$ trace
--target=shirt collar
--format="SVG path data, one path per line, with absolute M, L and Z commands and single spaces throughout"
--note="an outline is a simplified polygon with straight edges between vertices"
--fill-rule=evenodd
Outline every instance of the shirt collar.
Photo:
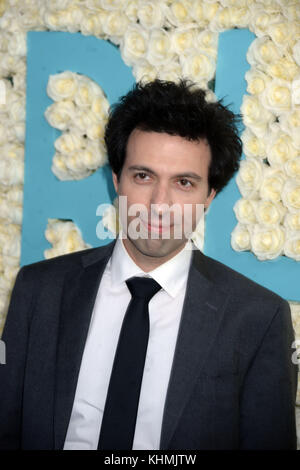
M 151 277 L 160 284 L 163 289 L 172 297 L 176 297 L 187 281 L 188 274 L 191 260 L 192 250 L 192 244 L 191 240 L 188 240 L 183 249 L 172 258 L 153 270 L 147 273 L 137 266 L 125 248 L 122 238 L 122 232 L 120 232 L 115 244 L 111 259 L 111 277 L 112 285 L 115 286 L 124 282 L 129 278 L 135 276 L 142 276 Z

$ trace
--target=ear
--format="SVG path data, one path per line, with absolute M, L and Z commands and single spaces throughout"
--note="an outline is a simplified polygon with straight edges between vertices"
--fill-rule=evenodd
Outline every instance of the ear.
M 207 209 L 216 195 L 216 190 L 213 188 L 212 188 L 209 195 L 206 200 L 204 204 L 205 209 Z
M 119 184 L 118 179 L 116 173 L 112 172 L 113 182 L 116 193 L 118 194 L 118 190 Z

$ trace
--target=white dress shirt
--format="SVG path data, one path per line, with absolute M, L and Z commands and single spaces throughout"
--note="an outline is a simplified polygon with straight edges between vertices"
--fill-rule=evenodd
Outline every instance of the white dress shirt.
M 146 449 L 155 450 L 159 449 L 161 431 L 164 407 L 186 288 L 188 274 L 192 253 L 190 240 L 177 255 L 148 273 L 143 272 L 135 263 L 128 253 L 120 236 L 116 242 L 112 255 L 107 264 L 100 283 L 94 307 L 81 364 L 71 416 L 63 449 L 75 449 L 88 450 L 97 449 L 98 442 L 109 381 L 121 326 L 131 295 L 124 280 L 134 276 L 150 276 L 158 282 L 162 288 L 149 302 L 150 332 L 140 395 L 133 446 L 133 450 Z

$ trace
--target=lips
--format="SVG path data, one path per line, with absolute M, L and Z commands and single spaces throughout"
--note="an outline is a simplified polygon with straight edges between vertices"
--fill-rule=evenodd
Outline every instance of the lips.
M 144 219 L 140 219 L 142 223 L 147 229 L 149 231 L 154 231 L 161 232 L 165 231 L 169 229 L 171 229 L 172 226 L 168 225 L 157 224 L 157 225 L 152 223 L 152 224 L 143 220 Z

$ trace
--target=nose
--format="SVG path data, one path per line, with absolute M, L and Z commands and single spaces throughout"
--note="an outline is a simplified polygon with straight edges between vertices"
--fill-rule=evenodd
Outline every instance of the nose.
M 154 217 L 161 218 L 165 214 L 169 213 L 170 208 L 172 204 L 171 203 L 171 197 L 169 189 L 166 183 L 161 182 L 154 186 L 151 197 L 151 213 Z

